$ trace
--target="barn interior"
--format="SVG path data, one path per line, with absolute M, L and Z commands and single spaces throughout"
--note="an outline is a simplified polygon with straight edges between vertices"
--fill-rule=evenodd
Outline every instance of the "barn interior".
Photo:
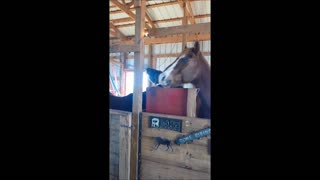
M 188 103 L 183 104 L 187 112 L 185 115 L 175 116 L 164 114 L 157 114 L 142 111 L 143 99 L 142 92 L 146 91 L 146 87 L 155 86 L 149 79 L 145 69 L 150 68 L 162 71 L 173 63 L 186 46 L 193 47 L 195 42 L 199 42 L 201 52 L 207 62 L 211 66 L 211 0 L 110 0 L 109 11 L 109 61 L 110 65 L 109 82 L 109 92 L 115 96 L 125 97 L 130 94 L 132 106 L 129 111 L 120 111 L 110 108 L 109 125 L 110 129 L 109 154 L 110 158 L 109 167 L 109 179 L 210 179 L 210 153 L 208 149 L 210 145 L 210 119 L 196 118 L 196 91 L 191 84 L 185 84 Z M 172 123 L 178 122 L 179 129 L 156 129 L 147 124 L 165 122 Z M 195 143 L 189 142 L 188 138 L 197 138 Z M 152 150 L 155 142 L 159 144 L 157 150 Z M 185 142 L 178 145 L 174 142 Z M 178 135 L 180 139 L 174 140 Z M 200 134 L 201 138 L 196 135 Z M 172 151 L 168 151 L 170 147 Z
M 211 19 L 210 0 L 149 0 L 146 1 L 145 18 L 145 28 L 143 32 L 144 40 L 143 79 L 142 85 L 144 92 L 148 86 L 154 85 L 148 79 L 147 73 L 144 71 L 148 67 L 162 71 L 174 61 L 185 45 L 189 47 L 193 46 L 194 41 L 199 40 L 200 46 L 202 52 L 209 64 L 211 64 L 211 37 L 210 33 Z M 135 14 L 134 1 L 128 0 L 110 0 L 109 16 L 110 18 L 109 27 L 110 47 L 117 45 L 133 45 L 135 36 Z M 134 51 L 129 49 L 125 50 L 123 46 L 121 50 L 115 50 L 109 54 L 110 71 L 109 80 L 110 92 L 117 96 L 125 96 L 133 92 L 134 82 Z

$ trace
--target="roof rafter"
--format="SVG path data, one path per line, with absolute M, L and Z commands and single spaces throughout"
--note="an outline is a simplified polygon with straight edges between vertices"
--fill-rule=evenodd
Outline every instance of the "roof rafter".
M 203 32 L 210 33 L 211 25 L 211 23 L 199 23 L 201 24 L 187 25 L 175 26 L 171 27 L 161 28 L 152 29 L 149 33 L 150 36 L 161 36 L 177 34 L 190 33 L 201 33 Z
M 131 18 L 120 18 L 122 19 L 117 19 L 111 20 L 114 24 L 115 26 L 119 28 L 124 27 L 128 27 L 136 25 L 134 24 L 136 23 L 131 23 L 119 25 L 116 25 L 119 23 L 134 22 Z M 181 17 L 178 18 L 166 19 L 154 21 L 152 22 L 155 24 L 169 22 L 182 21 L 183 18 Z M 212 17 L 211 16 L 210 14 L 206 14 L 204 15 L 200 15 L 194 16 L 195 19 L 204 18 Z
M 128 9 L 126 5 L 122 4 L 116 0 L 109 0 L 119 8 L 121 9 L 121 11 L 125 12 L 128 16 L 134 20 L 135 20 L 135 15 L 129 8 Z M 146 25 L 148 25 L 151 29 L 152 27 L 151 23 L 152 23 L 151 18 L 150 20 L 151 22 Z M 147 17 L 145 18 L 149 21 Z M 111 12 L 110 13 L 111 15 Z
M 195 24 L 195 20 L 192 8 L 190 1 L 191 0 L 186 0 L 187 8 L 188 6 L 188 11 L 190 16 L 190 20 L 191 24 Z
M 112 29 L 114 30 L 117 35 L 115 35 L 121 38 L 125 38 L 126 36 L 116 27 L 114 25 L 111 21 L 109 24 Z
M 160 44 L 173 43 L 182 42 L 182 36 L 176 35 L 177 36 L 173 36 L 161 37 L 152 38 L 146 37 L 148 38 L 144 38 L 145 43 L 144 43 L 145 45 L 154 44 Z M 209 33 L 201 33 L 203 34 L 198 34 L 190 35 L 186 36 L 186 42 L 194 41 L 196 40 L 201 41 L 210 40 L 211 38 L 211 34 Z M 129 40 L 119 41 L 110 41 L 110 44 L 108 45 L 116 45 L 114 44 L 121 45 L 134 45 L 134 38 L 133 38 Z M 130 52 L 132 52 L 131 50 Z

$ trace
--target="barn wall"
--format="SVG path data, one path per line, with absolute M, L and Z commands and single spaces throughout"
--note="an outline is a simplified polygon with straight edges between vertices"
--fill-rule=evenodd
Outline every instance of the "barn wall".
M 181 53 L 182 49 L 182 43 L 172 43 L 168 44 L 159 44 L 153 45 L 154 54 L 156 55 L 161 54 L 176 54 Z M 156 69 L 161 70 L 163 70 L 173 62 L 176 58 L 177 57 L 165 57 L 163 58 L 157 58 L 156 61 Z M 211 50 L 211 42 L 210 40 L 208 41 L 199 41 L 200 45 L 200 50 L 203 52 L 210 52 Z M 204 56 L 210 65 L 211 65 L 211 56 Z M 194 46 L 194 42 L 187 42 L 187 46 L 190 47 Z

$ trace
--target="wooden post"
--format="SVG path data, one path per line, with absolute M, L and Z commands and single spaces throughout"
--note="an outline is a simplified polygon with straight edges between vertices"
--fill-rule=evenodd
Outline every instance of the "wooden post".
M 152 50 L 152 46 L 150 43 L 149 47 L 148 56 L 148 64 L 149 68 L 154 68 L 153 65 L 153 61 Z M 152 86 L 152 82 L 150 80 L 149 82 L 149 86 Z
M 124 58 L 123 56 L 124 60 L 123 62 L 124 66 L 124 69 L 127 69 L 128 68 L 127 65 L 128 54 L 129 53 L 125 52 L 123 54 Z
M 136 10 L 135 18 L 136 22 L 135 27 L 135 45 L 139 47 L 139 51 L 134 52 L 134 67 L 135 71 L 134 76 L 133 104 L 132 113 L 132 127 L 133 125 L 132 134 L 131 146 L 130 173 L 130 179 L 133 180 L 137 179 L 138 171 L 138 152 L 139 132 L 138 134 L 139 128 L 139 113 L 142 112 L 142 80 L 144 60 L 144 36 L 145 22 L 146 0 L 134 0 L 134 6 Z
M 130 143 L 131 137 L 131 130 L 132 129 L 126 128 L 131 126 L 131 115 L 129 114 L 126 116 L 120 116 L 120 120 L 119 139 L 119 179 L 130 179 L 130 167 L 129 169 L 130 163 L 130 152 L 131 146 L 130 148 L 131 142 Z
M 182 21 L 182 25 L 186 25 L 187 23 L 187 16 L 186 3 L 187 2 L 183 1 L 183 11 L 184 15 Z M 186 33 L 183 33 L 182 36 L 182 50 L 185 48 L 186 44 Z
M 197 102 L 196 104 L 197 93 L 197 89 L 193 88 L 188 88 L 187 105 L 187 117 L 196 117 L 197 110 L 196 108 Z
M 120 56 L 120 60 L 121 64 L 120 69 L 120 78 L 121 76 L 120 83 L 120 92 L 123 97 L 125 94 L 125 83 L 126 85 L 125 78 L 125 74 L 124 69 L 125 63 L 126 53 L 121 53 Z
M 156 69 L 157 61 L 157 57 L 154 57 L 153 55 L 152 62 L 152 68 Z M 176 57 L 175 55 L 174 57 Z

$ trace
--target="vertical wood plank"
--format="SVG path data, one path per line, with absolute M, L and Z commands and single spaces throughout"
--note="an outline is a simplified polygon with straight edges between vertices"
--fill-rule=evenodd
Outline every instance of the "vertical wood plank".
M 183 1 L 183 11 L 184 15 L 182 19 L 182 25 L 187 25 L 187 16 L 186 3 L 187 2 Z M 185 48 L 186 44 L 186 33 L 183 33 L 182 36 L 182 50 Z
M 133 127 L 132 131 L 130 163 L 130 179 L 133 180 L 137 179 L 138 171 L 138 145 L 139 137 L 138 139 L 139 132 L 138 134 L 139 128 L 139 114 L 142 110 L 142 79 L 144 59 L 144 38 L 145 20 L 146 2 L 141 0 L 134 0 L 134 6 L 136 10 L 135 19 L 135 45 L 139 45 L 139 51 L 134 53 L 134 67 L 135 71 L 134 76 L 134 83 L 133 100 L 132 119 L 132 123 Z
M 131 129 L 127 127 L 131 127 L 131 115 L 127 115 L 129 116 L 121 116 L 120 120 L 119 141 L 119 179 L 130 179 L 130 159 L 131 141 Z
M 152 50 L 152 46 L 150 43 L 148 51 L 148 64 L 149 68 L 153 68 L 154 65 L 152 64 L 154 63 L 153 60 Z M 150 80 L 149 82 L 149 86 L 152 86 L 152 82 Z
M 187 116 L 190 117 L 196 117 L 196 108 L 197 102 L 196 104 L 197 92 L 196 94 L 197 89 L 193 88 L 188 88 L 187 104 Z
M 157 57 L 154 57 L 154 55 L 152 60 L 153 62 L 153 67 L 151 68 L 157 69 L 157 59 L 158 61 Z
M 120 56 L 120 60 L 122 64 L 120 68 L 121 68 L 120 70 L 121 74 L 120 72 L 121 77 L 120 84 L 121 84 L 120 87 L 120 91 L 122 96 L 126 95 L 125 94 L 125 83 L 126 85 L 125 78 L 125 74 L 124 70 L 126 61 L 126 53 L 121 53 Z
M 109 162 L 109 175 L 111 175 L 117 179 L 119 178 L 119 137 L 120 115 L 118 114 L 114 114 L 110 113 L 109 118 L 109 157 L 110 155 Z

